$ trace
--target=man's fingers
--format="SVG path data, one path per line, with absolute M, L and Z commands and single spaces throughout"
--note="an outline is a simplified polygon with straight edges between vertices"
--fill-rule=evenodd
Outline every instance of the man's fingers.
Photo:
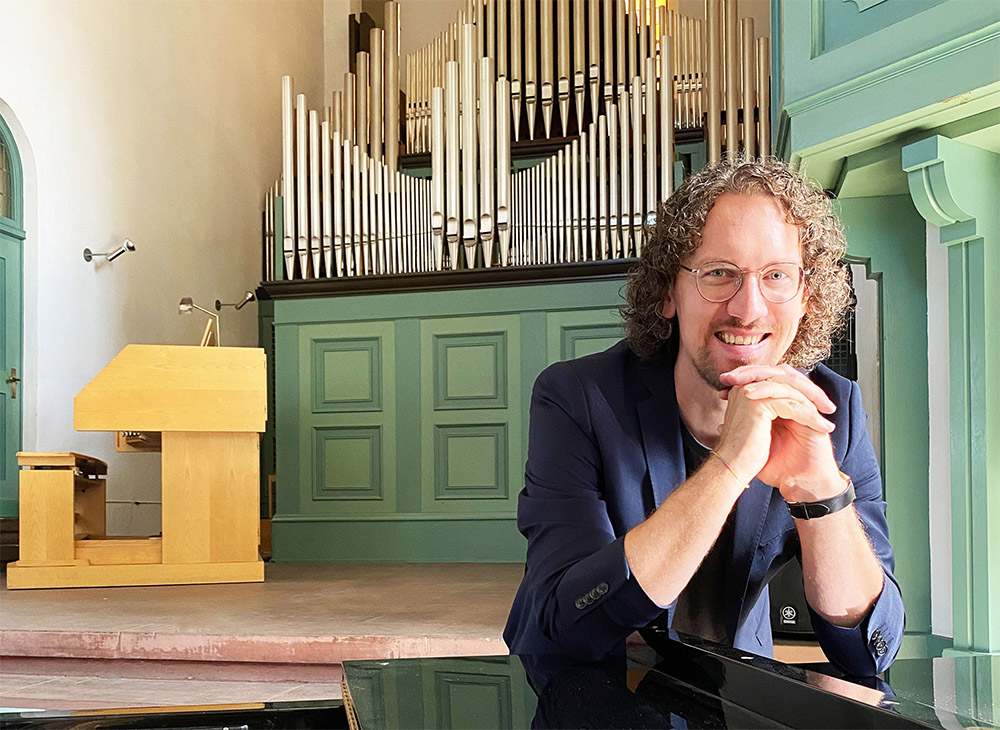
M 823 390 L 802 373 L 787 365 L 779 366 L 767 366 L 749 365 L 740 367 L 720 375 L 720 379 L 725 385 L 736 386 L 745 385 L 752 382 L 767 381 L 787 384 L 803 393 L 816 407 L 820 412 L 830 414 L 836 411 L 836 406 L 830 399 Z
M 777 418 L 795 422 L 820 433 L 829 434 L 835 429 L 834 425 L 820 414 L 814 404 L 795 388 L 786 384 L 773 381 L 752 382 L 742 387 L 746 399 L 757 402 L 765 402 Z

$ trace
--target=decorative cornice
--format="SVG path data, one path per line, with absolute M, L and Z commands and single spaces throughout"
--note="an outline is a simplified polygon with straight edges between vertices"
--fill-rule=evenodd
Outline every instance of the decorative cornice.
M 784 105 L 784 111 L 791 117 L 799 116 L 820 107 L 834 102 L 856 93 L 943 60 L 953 55 L 964 52 L 984 43 L 1000 40 L 1000 21 L 955 39 L 946 42 L 862 75 L 845 81 L 832 87 Z

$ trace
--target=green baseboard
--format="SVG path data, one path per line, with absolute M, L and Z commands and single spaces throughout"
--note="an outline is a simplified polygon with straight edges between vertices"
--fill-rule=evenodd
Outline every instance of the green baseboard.
M 384 520 L 299 520 L 287 517 L 276 517 L 273 523 L 273 562 L 524 562 L 527 543 L 518 532 L 514 519 L 426 519 L 402 519 L 398 516 Z

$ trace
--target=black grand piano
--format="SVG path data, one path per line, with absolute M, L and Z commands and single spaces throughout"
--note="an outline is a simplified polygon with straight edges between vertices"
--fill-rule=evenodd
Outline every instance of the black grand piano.
M 932 728 L 1000 728 L 1000 656 L 987 656 L 897 660 L 881 678 L 846 678 L 828 665 L 792 666 L 666 630 L 657 629 L 645 633 L 646 644 L 631 643 L 621 654 L 597 663 L 582 664 L 563 657 L 509 656 L 350 662 L 345 664 L 345 704 L 351 726 L 368 730 L 403 728 Z
M 14 730 L 33 728 L 88 729 L 127 728 L 359 728 L 366 730 L 425 728 L 844 728 L 935 728 L 942 730 L 969 728 L 1000 728 L 1000 656 L 964 656 L 897 660 L 881 678 L 842 677 L 828 665 L 789 665 L 658 628 L 600 663 L 579 663 L 560 656 L 502 656 L 352 661 L 344 664 L 343 698 L 317 702 L 265 703 L 251 707 L 159 708 L 122 715 L 120 711 L 47 712 L 43 710 L 0 712 L 0 727 Z

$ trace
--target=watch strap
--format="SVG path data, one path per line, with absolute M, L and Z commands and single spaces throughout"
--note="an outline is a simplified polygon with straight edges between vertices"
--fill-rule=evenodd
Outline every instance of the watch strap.
M 855 491 L 853 483 L 849 477 L 845 476 L 848 485 L 843 492 L 827 499 L 811 502 L 786 502 L 788 510 L 793 518 L 802 519 L 816 519 L 839 511 L 851 504 L 855 499 Z

